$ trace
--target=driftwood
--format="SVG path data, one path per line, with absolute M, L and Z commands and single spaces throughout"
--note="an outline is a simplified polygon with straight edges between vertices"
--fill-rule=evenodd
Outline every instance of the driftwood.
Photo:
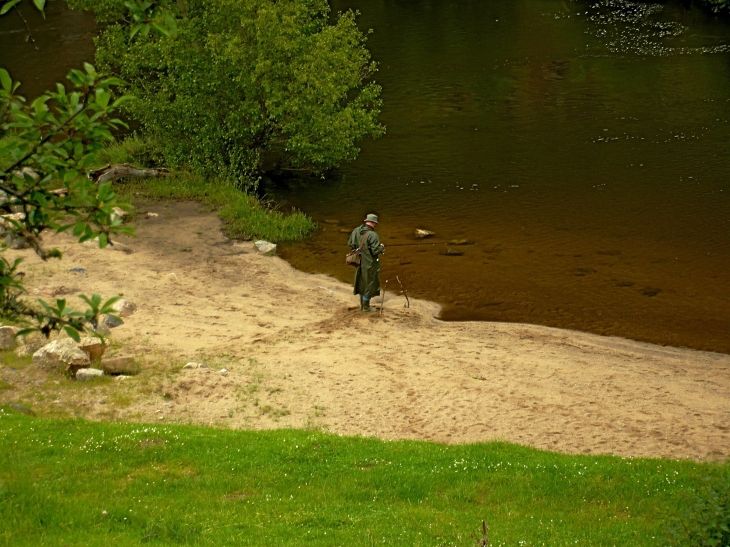
M 141 168 L 125 163 L 124 164 L 108 165 L 107 166 L 88 173 L 88 177 L 97 184 L 100 184 L 125 178 L 151 178 L 164 177 L 169 175 L 170 171 L 163 168 L 155 169 Z

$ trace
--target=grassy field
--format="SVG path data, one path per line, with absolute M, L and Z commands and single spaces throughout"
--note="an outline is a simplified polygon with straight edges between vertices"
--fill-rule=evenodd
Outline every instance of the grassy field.
M 261 432 L 220 430 L 188 426 L 117 424 L 32 418 L 0 409 L 0 546 L 72 545 L 97 546 L 155 545 L 472 546 L 480 520 L 487 519 L 492 546 L 614 546 L 665 545 L 669 519 L 680 511 L 683 490 L 698 487 L 704 477 L 714 477 L 727 471 L 727 466 L 674 461 L 561 455 L 500 443 L 452 446 L 429 443 L 341 437 L 314 431 L 284 430 Z

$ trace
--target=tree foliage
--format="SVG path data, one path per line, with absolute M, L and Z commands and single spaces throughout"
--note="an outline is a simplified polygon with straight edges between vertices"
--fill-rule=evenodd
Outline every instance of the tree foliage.
M 354 12 L 341 13 L 331 24 L 327 0 L 186 0 L 137 4 L 112 0 L 71 0 L 72 7 L 92 9 L 106 20 L 113 14 L 117 21 L 105 29 L 97 42 L 97 61 L 105 70 L 127 80 L 136 99 L 125 106 L 129 113 L 142 123 L 147 135 L 170 166 L 189 165 L 198 172 L 234 177 L 245 185 L 268 170 L 295 169 L 318 173 L 358 156 L 357 142 L 366 136 L 377 137 L 385 131 L 377 120 L 381 104 L 380 87 L 370 80 L 377 68 L 365 46 L 365 36 L 357 29 Z
M 42 234 L 47 231 L 61 232 L 69 230 L 81 242 L 98 238 L 101 248 L 112 242 L 110 237 L 131 232 L 131 228 L 122 226 L 120 220 L 113 215 L 113 207 L 120 206 L 110 184 L 95 185 L 86 175 L 86 171 L 95 161 L 96 155 L 113 137 L 111 131 L 124 123 L 113 117 L 116 110 L 131 97 L 125 95 L 114 100 L 113 89 L 123 83 L 119 78 L 109 78 L 97 73 L 93 66 L 87 63 L 84 71 L 74 69 L 67 75 L 72 84 L 71 91 L 61 84 L 28 104 L 25 98 L 17 94 L 19 86 L 5 69 L 0 69 L 0 209 L 5 213 L 0 219 L 7 241 L 26 242 L 43 260 L 62 257 L 59 249 L 48 249 L 43 245 Z M 20 259 L 10 262 L 0 254 L 0 316 L 15 320 L 31 320 L 33 327 L 47 335 L 54 330 L 64 329 L 75 339 L 87 323 L 95 321 L 100 313 L 109 313 L 115 298 L 103 304 L 98 294 L 86 299 L 90 308 L 84 312 L 77 312 L 67 307 L 65 300 L 57 300 L 54 305 L 39 301 L 39 306 L 31 306 L 24 297 L 25 291 L 19 269 Z

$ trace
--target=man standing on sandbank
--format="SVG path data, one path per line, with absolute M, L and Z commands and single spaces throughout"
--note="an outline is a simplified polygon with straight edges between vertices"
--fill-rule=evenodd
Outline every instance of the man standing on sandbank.
M 360 295 L 361 311 L 366 312 L 375 312 L 376 310 L 370 307 L 370 299 L 380 294 L 380 263 L 377 255 L 384 253 L 384 245 L 380 243 L 379 236 L 374 230 L 378 222 L 378 217 L 374 214 L 368 214 L 363 224 L 352 231 L 348 244 L 351 250 L 361 249 L 361 262 L 355 273 L 354 294 Z

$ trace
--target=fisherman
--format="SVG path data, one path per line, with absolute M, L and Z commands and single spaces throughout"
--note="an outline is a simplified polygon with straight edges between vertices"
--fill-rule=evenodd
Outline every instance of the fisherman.
M 355 273 L 354 294 L 360 295 L 361 312 L 375 312 L 376 310 L 370 307 L 370 299 L 380 294 L 380 263 L 377 255 L 384 253 L 384 245 L 380 243 L 379 236 L 374 230 L 379 221 L 376 214 L 368 214 L 362 225 L 354 229 L 349 239 L 348 244 L 352 251 L 361 248 L 361 262 Z

